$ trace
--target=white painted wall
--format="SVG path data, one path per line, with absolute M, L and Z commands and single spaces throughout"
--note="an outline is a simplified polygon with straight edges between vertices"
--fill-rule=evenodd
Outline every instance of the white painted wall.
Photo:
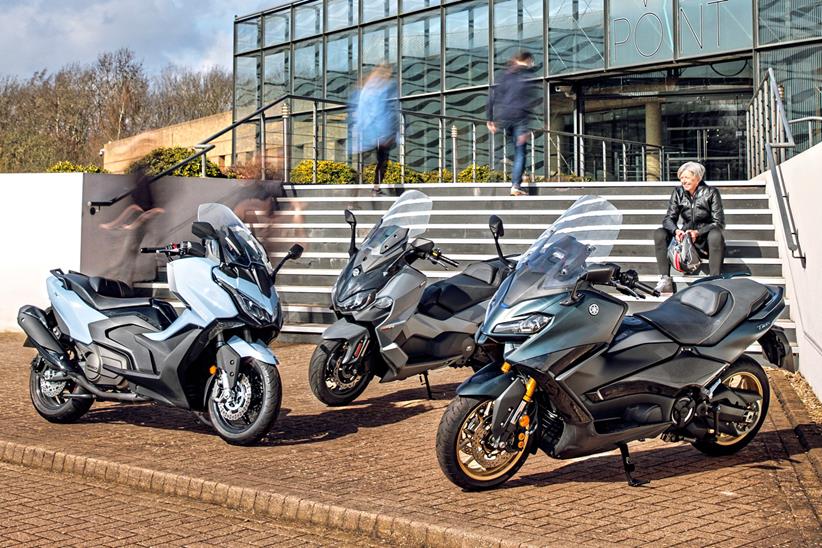
M 791 311 L 792 319 L 796 322 L 800 356 L 800 370 L 818 397 L 822 398 L 822 177 L 822 142 L 782 164 L 782 171 L 799 236 L 800 245 L 807 259 L 804 269 L 799 259 L 793 259 L 786 245 L 779 215 L 773 196 L 774 191 L 770 173 L 758 176 L 767 180 L 781 256 L 783 260 L 783 274 L 786 279 L 788 297 L 792 302 Z
M 2 198 L 0 209 L 0 240 L 2 244 L 2 260 L 0 264 L 0 331 L 19 331 L 16 319 L 18 308 L 24 304 L 32 304 L 43 308 L 48 306 L 45 282 L 50 270 L 56 268 L 79 270 L 80 264 L 83 173 L 62 174 L 0 174 L 0 191 Z

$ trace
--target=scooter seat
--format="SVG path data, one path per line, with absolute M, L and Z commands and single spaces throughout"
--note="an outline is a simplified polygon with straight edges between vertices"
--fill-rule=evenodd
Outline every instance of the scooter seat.
M 648 322 L 680 344 L 699 346 L 711 346 L 717 344 L 768 300 L 769 292 L 765 286 L 748 279 L 719 279 L 697 284 L 679 292 L 652 310 L 634 314 Z
M 419 312 L 438 320 L 444 320 L 462 311 L 491 298 L 502 281 L 503 276 L 498 265 L 486 262 L 469 264 L 463 272 L 453 277 L 429 285 L 424 291 L 418 308 Z
M 151 299 L 146 297 L 133 297 L 133 290 L 125 282 L 99 277 L 90 277 L 73 271 L 63 275 L 63 279 L 69 282 L 71 290 L 75 292 L 82 300 L 99 311 L 132 307 L 151 306 Z

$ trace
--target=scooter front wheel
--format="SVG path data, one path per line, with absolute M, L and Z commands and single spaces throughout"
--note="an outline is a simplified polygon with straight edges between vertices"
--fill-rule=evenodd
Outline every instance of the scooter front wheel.
M 513 476 L 525 462 L 530 452 L 531 441 L 529 433 L 525 431 L 522 446 L 514 451 L 491 447 L 490 441 L 494 400 L 486 398 L 461 397 L 457 396 L 449 405 L 440 422 L 436 442 L 437 457 L 442 471 L 451 482 L 465 490 L 479 490 L 492 488 L 503 483 Z
M 313 352 L 309 367 L 309 384 L 314 395 L 323 403 L 329 406 L 342 406 L 350 403 L 358 397 L 366 388 L 373 376 L 368 355 L 363 357 L 359 363 L 343 364 L 342 361 L 346 351 L 347 342 L 339 340 L 328 340 L 320 343 Z
M 233 387 L 228 387 L 221 377 L 217 377 L 211 385 L 208 401 L 209 418 L 213 427 L 226 442 L 236 445 L 251 445 L 266 435 L 278 416 L 282 399 L 282 392 L 280 378 L 276 367 L 251 359 L 243 359 L 239 369 L 237 379 Z

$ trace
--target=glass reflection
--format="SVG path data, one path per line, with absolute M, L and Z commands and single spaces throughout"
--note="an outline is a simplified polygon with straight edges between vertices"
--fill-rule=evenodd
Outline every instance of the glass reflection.
M 437 172 L 439 158 L 438 154 L 439 138 L 439 125 L 437 120 L 416 115 L 414 113 L 427 114 L 441 114 L 440 98 L 425 98 L 402 101 L 402 109 L 408 111 L 405 115 L 406 162 L 413 169 L 420 171 L 434 171 L 433 175 L 438 181 Z
M 749 49 L 752 45 L 753 12 L 750 0 L 726 0 L 720 3 L 713 0 L 679 0 L 679 52 L 681 56 L 690 56 L 710 54 L 741 49 Z
M 260 72 L 260 58 L 258 54 L 239 56 L 235 58 L 235 119 L 239 119 L 252 112 L 258 108 L 259 70 Z
M 414 10 L 422 9 L 427 7 L 436 6 L 440 4 L 439 0 L 403 0 L 402 5 L 402 9 L 403 13 L 408 13 Z
M 264 103 L 268 103 L 289 92 L 289 48 L 284 48 L 274 51 L 266 52 L 264 58 L 263 99 Z
M 397 26 L 393 23 L 389 23 L 363 29 L 362 36 L 362 70 L 363 74 L 367 73 L 377 65 L 384 62 L 395 65 L 397 61 Z
M 265 16 L 264 23 L 264 47 L 267 47 L 288 42 L 290 38 L 290 11 L 284 11 Z
M 403 24 L 402 63 L 402 75 L 403 79 L 402 90 L 402 95 L 439 91 L 441 83 L 440 68 L 441 57 L 440 24 L 439 11 L 430 15 L 419 18 L 406 19 Z
M 391 16 L 397 14 L 397 0 L 367 0 L 363 2 L 363 23 Z
M 317 97 L 322 97 L 323 68 L 322 63 L 322 41 L 313 41 L 295 46 L 294 53 L 294 82 L 293 86 L 294 94 L 299 95 Z
M 604 68 L 604 0 L 549 0 L 548 27 L 548 69 L 550 74 L 560 74 Z
M 235 52 L 241 52 L 259 48 L 260 28 L 260 17 L 235 23 Z
M 445 59 L 445 81 L 447 90 L 463 87 L 488 84 L 488 60 L 489 54 L 488 47 L 489 11 L 488 2 L 472 2 L 467 4 L 451 7 L 446 10 Z
M 357 46 L 358 40 L 355 32 L 329 37 L 327 43 L 327 87 L 326 96 L 333 99 L 346 100 L 357 83 L 358 57 Z
M 818 0 L 792 0 L 788 3 L 784 0 L 758 0 L 759 16 L 759 43 L 766 44 L 783 41 L 822 36 L 822 3 Z
M 294 38 L 297 39 L 313 36 L 321 33 L 323 23 L 322 19 L 323 11 L 323 5 L 321 1 L 316 1 L 294 7 Z
M 609 0 L 610 66 L 634 65 L 673 59 L 673 25 L 671 0 Z
M 543 0 L 503 0 L 494 3 L 494 36 L 495 70 L 502 70 L 510 58 L 520 50 L 528 50 L 534 57 L 534 66 L 533 71 L 535 76 L 543 74 L 544 55 L 543 48 Z
M 359 0 L 327 0 L 327 26 L 326 30 L 330 32 L 336 30 L 354 25 L 358 22 Z

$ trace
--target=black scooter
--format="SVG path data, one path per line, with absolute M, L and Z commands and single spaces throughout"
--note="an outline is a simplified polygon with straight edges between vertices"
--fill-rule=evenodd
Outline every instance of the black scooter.
M 591 259 L 607 257 L 622 219 L 620 213 L 603 198 L 585 196 L 573 205 L 520 259 L 515 273 L 505 280 L 491 302 L 486 319 L 476 337 L 479 345 L 491 340 L 506 346 L 504 365 L 486 367 L 460 386 L 439 425 L 436 448 L 441 469 L 452 482 L 465 489 L 488 489 L 508 480 L 538 448 L 558 460 L 579 457 L 619 448 L 629 485 L 648 483 L 634 479 L 627 442 L 660 436 L 667 441 L 688 441 L 706 455 L 730 455 L 740 450 L 754 438 L 766 416 L 770 394 L 768 379 L 760 364 L 745 354 L 747 348 L 758 341 L 767 360 L 777 366 L 793 370 L 793 354 L 782 328 L 773 325 L 784 307 L 783 290 L 738 277 L 706 277 L 670 298 L 654 310 L 627 316 L 627 304 L 601 288 L 609 288 L 636 297 L 656 292 L 638 281 L 637 273 L 612 264 L 592 264 Z

